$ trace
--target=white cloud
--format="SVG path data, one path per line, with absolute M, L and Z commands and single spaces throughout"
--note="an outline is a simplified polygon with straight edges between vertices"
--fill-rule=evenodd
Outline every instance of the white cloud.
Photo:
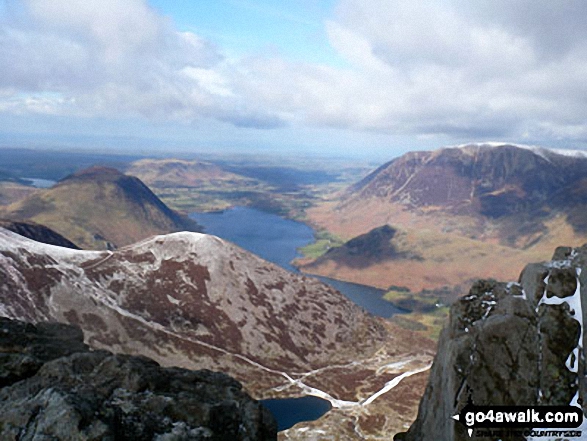
M 0 23 L 0 91 L 4 91 L 0 109 L 6 112 L 18 108 L 20 112 L 72 115 L 117 117 L 140 116 L 161 120 L 176 120 L 185 124 L 203 118 L 214 118 L 239 125 L 256 124 L 262 127 L 280 125 L 278 119 L 268 111 L 264 112 L 233 95 L 231 103 L 227 101 L 230 89 L 223 79 L 221 71 L 226 63 L 218 48 L 191 32 L 177 32 L 170 20 L 160 15 L 143 0 L 102 0 L 98 2 L 81 0 L 28 0 L 8 3 L 7 19 Z M 37 96 L 48 93 L 59 94 L 63 100 L 43 100 L 41 105 Z M 12 91 L 11 97 L 6 96 L 7 91 Z
M 567 137 L 584 141 L 582 127 L 587 125 L 581 120 L 587 111 L 587 83 L 583 80 L 587 71 L 587 29 L 581 22 L 587 7 L 577 1 L 552 2 L 536 1 L 506 2 L 454 0 L 440 3 L 421 0 L 400 1 L 382 0 L 341 0 L 334 19 L 326 24 L 331 44 L 350 65 L 348 69 L 328 69 L 318 66 L 292 66 L 278 60 L 258 62 L 249 67 L 248 77 L 257 79 L 260 88 L 250 92 L 249 97 L 260 99 L 265 106 L 288 110 L 290 118 L 304 123 L 417 135 L 446 134 L 456 137 Z M 271 92 L 262 92 L 261 87 L 267 87 Z
M 452 0 L 437 3 L 421 0 L 341 0 L 333 17 L 324 24 L 330 43 L 347 64 L 346 68 L 291 61 L 276 56 L 246 56 L 238 60 L 226 60 L 218 47 L 191 32 L 178 32 L 171 21 L 150 8 L 145 0 L 103 0 L 99 2 L 79 0 L 11 0 L 6 9 L 7 20 L 0 23 L 0 111 L 95 116 L 136 116 L 189 123 L 207 117 L 242 127 L 276 127 L 288 123 L 295 126 L 330 127 L 424 137 L 435 135 L 469 139 L 490 137 L 585 140 L 587 132 L 584 116 L 587 112 L 587 29 L 582 22 L 587 12 L 587 3 L 571 0 L 560 1 Z

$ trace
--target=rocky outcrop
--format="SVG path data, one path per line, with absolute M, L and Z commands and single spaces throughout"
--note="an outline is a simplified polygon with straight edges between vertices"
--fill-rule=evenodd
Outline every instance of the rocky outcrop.
M 194 371 L 178 368 L 163 368 L 149 358 L 114 354 L 106 351 L 90 351 L 83 341 L 83 334 L 79 328 L 59 323 L 40 323 L 36 325 L 0 318 L 0 439 L 8 441 L 13 440 L 54 439 L 65 440 L 157 440 L 161 441 L 206 440 L 276 440 L 277 427 L 274 418 L 259 402 L 253 400 L 243 391 L 239 383 L 226 375 L 205 370 Z
M 463 426 L 451 418 L 469 403 L 479 406 L 494 405 L 563 405 L 584 403 L 587 384 L 585 378 L 585 353 L 583 344 L 585 303 L 587 299 L 586 281 L 587 275 L 587 245 L 577 249 L 558 247 L 551 262 L 529 265 L 523 270 L 518 283 L 500 283 L 493 281 L 478 281 L 467 295 L 451 306 L 450 321 L 441 334 L 438 349 L 425 394 L 421 402 L 417 419 L 406 434 L 398 435 L 396 439 L 411 441 L 438 439 L 446 441 L 470 439 Z

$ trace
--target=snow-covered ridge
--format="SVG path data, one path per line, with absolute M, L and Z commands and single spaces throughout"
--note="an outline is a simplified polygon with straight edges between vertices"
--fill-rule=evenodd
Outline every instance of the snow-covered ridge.
M 78 250 L 42 243 L 25 237 L 0 227 L 0 249 L 13 252 L 17 252 L 22 249 L 40 254 L 45 254 L 56 257 L 71 258 L 82 256 L 86 258 L 95 258 L 105 252 L 101 251 L 92 251 Z
M 587 151 L 580 150 L 562 149 L 551 149 L 549 150 L 557 154 L 565 156 L 574 157 L 587 158 Z
M 168 244 L 168 248 L 172 251 L 182 252 L 196 250 L 203 252 L 210 251 L 214 248 L 223 243 L 222 239 L 215 236 L 194 232 L 178 232 L 165 235 L 153 236 L 138 242 L 119 249 L 118 251 L 132 250 L 143 251 L 147 249 L 158 248 L 163 244 Z M 21 249 L 40 254 L 45 254 L 57 258 L 85 260 L 98 258 L 105 253 L 112 254 L 112 251 L 99 251 L 77 250 L 38 242 L 15 233 L 0 227 L 0 250 L 4 250 L 13 252 L 17 252 Z
M 581 158 L 587 158 L 587 151 L 582 150 L 564 149 L 555 149 L 532 145 L 504 142 L 487 141 L 489 142 L 468 143 L 452 146 L 447 146 L 442 148 L 462 148 L 474 147 L 483 148 L 492 148 L 506 146 L 510 146 L 531 151 L 539 156 L 543 157 L 544 159 L 548 159 L 546 155 L 553 154 L 570 157 Z

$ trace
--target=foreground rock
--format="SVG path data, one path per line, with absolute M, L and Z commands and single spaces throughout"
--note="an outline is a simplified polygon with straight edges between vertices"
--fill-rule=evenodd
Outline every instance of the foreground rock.
M 0 318 L 0 440 L 58 439 L 63 440 L 117 440 L 121 439 L 173 441 L 192 440 L 276 440 L 276 424 L 271 414 L 241 390 L 240 384 L 226 375 L 209 371 L 190 371 L 178 368 L 163 368 L 148 358 L 113 354 L 106 351 L 91 352 L 83 342 L 83 334 L 79 328 L 57 323 L 41 323 L 35 326 L 27 323 Z
M 519 283 L 498 283 L 494 281 L 480 281 L 473 286 L 470 293 L 451 307 L 450 322 L 441 335 L 438 349 L 425 394 L 421 402 L 417 419 L 405 435 L 398 435 L 396 439 L 411 441 L 438 439 L 446 441 L 470 439 L 464 426 L 451 419 L 470 401 L 475 405 L 580 405 L 586 411 L 585 398 L 587 383 L 585 378 L 584 319 L 586 309 L 587 245 L 577 249 L 558 248 L 551 262 L 528 265 L 521 274 Z M 485 441 L 491 438 L 474 438 Z

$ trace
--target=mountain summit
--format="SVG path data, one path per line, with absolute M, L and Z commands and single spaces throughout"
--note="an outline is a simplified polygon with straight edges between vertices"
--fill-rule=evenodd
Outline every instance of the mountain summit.
M 383 165 L 358 182 L 320 206 L 307 210 L 311 222 L 346 240 L 357 238 L 387 224 L 397 231 L 392 243 L 397 252 L 393 258 L 373 260 L 369 255 L 355 253 L 350 260 L 348 253 L 336 252 L 327 253 L 314 262 L 304 262 L 303 270 L 322 275 L 385 288 L 392 285 L 408 287 L 414 292 L 450 288 L 451 292 L 463 294 L 465 285 L 478 278 L 509 279 L 515 277 L 518 263 L 548 259 L 552 249 L 561 243 L 579 245 L 587 241 L 587 153 L 576 151 L 552 150 L 538 147 L 496 143 L 462 145 L 431 151 L 409 152 Z M 398 258 L 403 252 L 406 258 Z
M 376 199 L 385 204 L 399 204 L 407 209 L 433 211 L 438 210 L 457 215 L 482 216 L 493 220 L 514 214 L 557 207 L 566 209 L 564 201 L 557 201 L 557 194 L 568 192 L 582 181 L 587 180 L 587 155 L 563 153 L 542 148 L 507 144 L 493 144 L 470 144 L 426 152 L 411 152 L 385 164 L 349 189 L 342 199 L 341 207 L 360 205 L 358 201 Z
M 152 235 L 184 230 L 198 230 L 197 224 L 189 219 L 180 215 L 169 208 L 138 178 L 125 175 L 114 168 L 100 167 L 91 167 L 68 176 L 49 189 L 37 192 L 24 200 L 9 206 L 3 217 L 14 219 L 27 219 L 47 226 L 84 249 L 111 249 L 127 245 Z

